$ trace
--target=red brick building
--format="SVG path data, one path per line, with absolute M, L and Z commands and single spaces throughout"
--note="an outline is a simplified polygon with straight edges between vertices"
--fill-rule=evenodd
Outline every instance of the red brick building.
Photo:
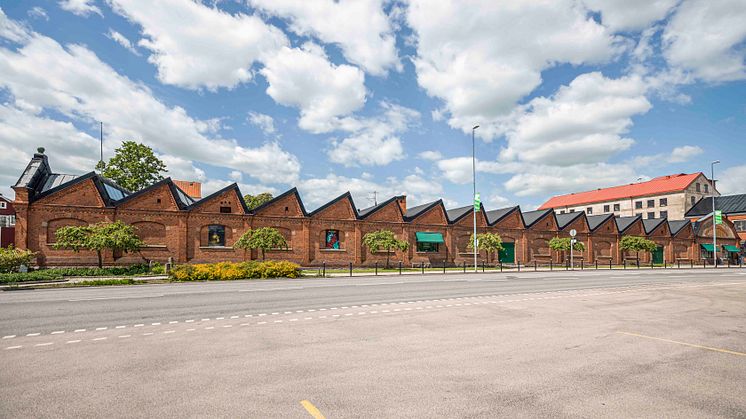
M 739 243 L 736 247 L 741 255 L 746 255 L 746 193 L 737 195 L 719 196 L 715 198 L 715 209 L 721 211 L 723 218 L 734 225 Z M 698 229 L 702 222 L 698 221 L 709 216 L 712 212 L 712 198 L 704 198 L 699 201 L 686 213 L 686 217 L 692 221 Z M 722 248 L 718 250 L 722 258 L 722 253 L 737 253 L 732 249 L 726 249 Z M 711 223 L 707 223 L 705 227 L 709 230 L 702 232 L 706 235 L 712 235 Z
M 119 220 L 134 225 L 146 244 L 138 254 L 105 255 L 105 264 L 122 264 L 148 260 L 166 261 L 171 258 L 178 263 L 250 260 L 260 257 L 256 251 L 234 250 L 231 245 L 248 229 L 268 226 L 277 228 L 287 240 L 290 248 L 267 251 L 267 258 L 291 260 L 304 266 L 329 265 L 371 265 L 385 262 L 386 252 L 372 252 L 362 245 L 362 237 L 368 232 L 384 229 L 393 231 L 397 237 L 410 242 L 410 249 L 391 254 L 391 261 L 400 261 L 407 266 L 423 263 L 435 266 L 469 263 L 474 259 L 468 245 L 472 229 L 472 206 L 447 210 L 441 200 L 409 208 L 405 196 L 393 197 L 373 207 L 359 210 L 348 192 L 313 211 L 307 211 L 295 187 L 253 210 L 247 209 L 236 183 L 198 200 L 192 198 L 168 178 L 132 194 L 94 172 L 79 176 L 53 174 L 45 155 L 36 153 L 14 188 L 17 197 L 14 203 L 17 213 L 16 243 L 19 248 L 28 248 L 38 252 L 38 265 L 80 265 L 97 263 L 93 252 L 76 253 L 53 249 L 56 230 L 62 226 Z M 583 213 L 557 214 L 551 209 L 523 212 L 519 206 L 488 211 L 482 208 L 477 214 L 478 231 L 500 233 L 506 249 L 498 256 L 503 263 L 541 264 L 562 263 L 566 256 L 549 249 L 548 241 L 554 237 L 567 237 L 571 229 L 577 230 L 579 239 L 587 244 L 585 252 L 578 252 L 577 257 L 585 263 L 621 263 L 622 259 L 635 256 L 622 254 L 619 248 L 619 238 L 625 233 L 646 236 L 661 244 L 660 250 L 651 256 L 659 262 L 700 261 L 700 240 L 691 223 L 684 221 L 644 220 L 640 217 L 615 217 L 611 214 L 590 216 Z M 722 243 L 736 244 L 732 223 L 726 223 Z M 485 263 L 496 263 L 496 256 L 483 253 L 478 258 Z M 642 263 L 650 261 L 651 255 L 642 255 Z
M 16 220 L 15 211 L 12 202 L 10 199 L 0 194 L 0 247 L 7 247 L 14 244 L 15 240 L 15 218 Z

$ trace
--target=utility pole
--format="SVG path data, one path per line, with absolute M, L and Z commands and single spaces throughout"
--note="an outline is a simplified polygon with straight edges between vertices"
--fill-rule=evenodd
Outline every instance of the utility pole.
M 482 204 L 477 202 L 478 199 L 476 189 L 476 170 L 475 147 L 475 132 L 479 127 L 479 125 L 474 125 L 472 129 L 472 149 L 473 153 L 472 157 L 473 175 L 473 203 L 474 207 L 473 214 L 473 235 L 474 269 L 475 274 L 478 270 L 478 264 L 477 259 L 478 251 L 477 228 L 477 207 Z

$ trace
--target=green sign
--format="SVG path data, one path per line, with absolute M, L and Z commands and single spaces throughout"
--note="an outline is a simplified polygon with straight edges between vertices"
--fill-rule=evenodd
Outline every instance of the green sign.
M 474 209 L 475 211 L 479 211 L 481 203 L 481 200 L 479 192 L 478 194 L 477 192 L 474 198 Z
M 722 211 L 720 210 L 716 210 L 715 213 L 715 225 L 722 224 Z

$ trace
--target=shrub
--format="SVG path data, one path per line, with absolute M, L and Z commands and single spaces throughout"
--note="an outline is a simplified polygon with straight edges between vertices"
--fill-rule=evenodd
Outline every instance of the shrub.
M 130 275 L 145 274 L 150 272 L 150 267 L 146 264 L 136 264 L 131 266 L 99 268 L 91 267 L 72 267 L 48 269 L 47 271 L 55 272 L 62 276 L 125 276 Z
M 162 263 L 154 262 L 150 268 L 150 269 L 149 273 L 157 275 L 161 275 L 165 274 L 165 267 Z
M 33 281 L 47 281 L 63 279 L 61 274 L 48 270 L 41 270 L 39 271 L 34 271 L 26 273 L 0 273 L 0 283 L 11 283 Z
M 236 263 L 224 262 L 209 264 L 179 265 L 174 267 L 169 273 L 170 279 L 174 281 L 204 281 L 231 280 L 255 278 L 274 278 L 281 277 L 296 278 L 300 276 L 299 265 L 285 261 L 269 261 L 263 262 L 252 261 L 248 262 Z
M 100 286 L 123 285 L 132 285 L 138 282 L 131 278 L 126 278 L 124 279 L 114 279 L 96 280 L 92 280 L 76 282 L 69 284 L 64 284 L 75 287 L 94 286 Z
M 21 265 L 29 266 L 35 254 L 28 250 L 23 250 L 17 249 L 10 245 L 8 248 L 4 248 L 0 247 L 0 273 L 4 273 L 17 272 Z

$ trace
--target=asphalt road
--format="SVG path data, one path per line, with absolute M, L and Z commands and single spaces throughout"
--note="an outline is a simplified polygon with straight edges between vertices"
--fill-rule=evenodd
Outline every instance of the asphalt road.
M 0 417 L 310 417 L 316 410 L 328 417 L 746 417 L 746 270 L 658 271 L 437 275 L 376 278 L 279 280 L 0 292 Z

